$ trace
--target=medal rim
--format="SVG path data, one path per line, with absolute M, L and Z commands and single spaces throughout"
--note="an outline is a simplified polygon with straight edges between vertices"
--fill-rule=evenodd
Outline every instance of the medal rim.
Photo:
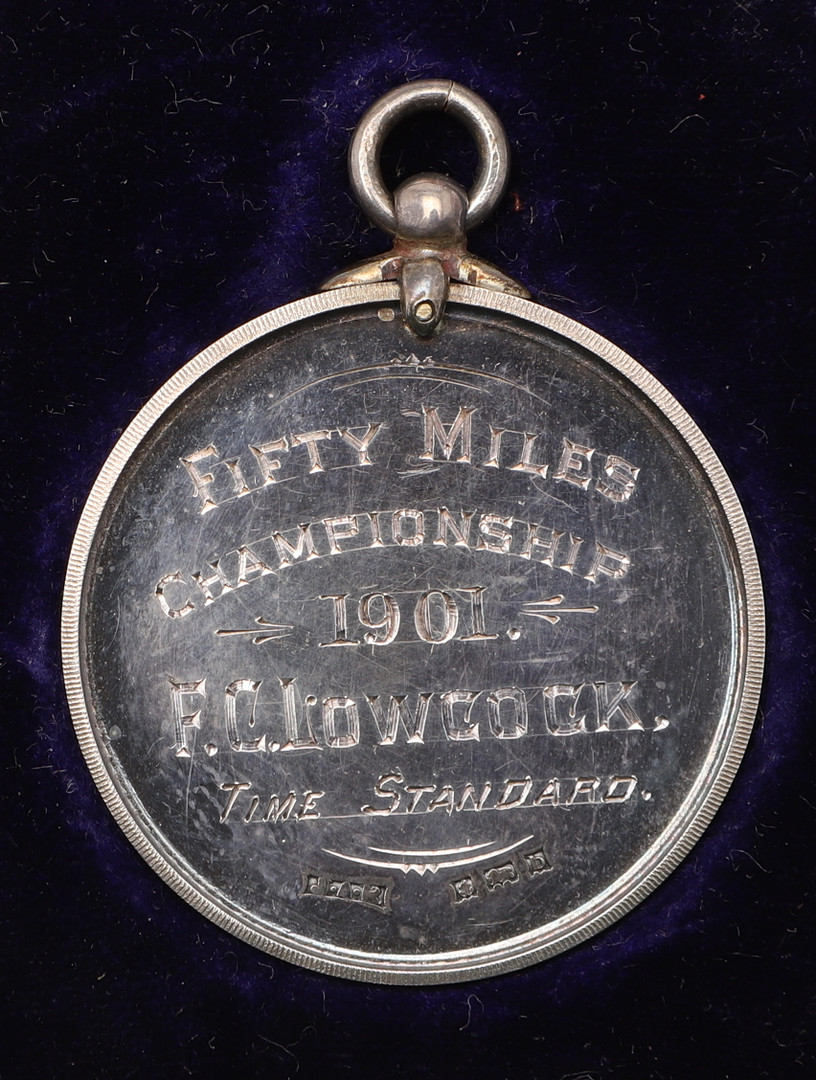
M 703 471 L 723 517 L 733 563 L 728 576 L 735 591 L 733 624 L 736 638 L 729 703 L 721 712 L 712 749 L 676 813 L 645 852 L 610 886 L 567 914 L 532 931 L 487 946 L 426 955 L 376 954 L 334 946 L 261 922 L 212 887 L 166 843 L 124 775 L 119 777 L 105 758 L 86 699 L 81 659 L 83 594 L 91 551 L 102 515 L 121 474 L 157 422 L 194 383 L 241 348 L 284 328 L 327 313 L 398 301 L 398 286 L 388 283 L 349 286 L 309 296 L 263 314 L 222 337 L 184 364 L 143 406 L 115 444 L 91 490 L 77 526 L 68 564 L 62 611 L 62 656 L 68 702 L 79 744 L 92 777 L 114 819 L 147 864 L 189 904 L 222 928 L 265 952 L 322 973 L 383 984 L 432 984 L 460 982 L 523 968 L 576 945 L 616 922 L 649 894 L 680 864 L 707 827 L 730 787 L 747 745 L 757 711 L 764 659 L 764 609 L 760 571 L 747 521 L 730 479 L 705 436 L 670 392 L 633 358 L 599 334 L 559 312 L 516 296 L 458 284 L 451 285 L 449 304 L 507 315 L 560 335 L 589 351 L 639 389 L 682 438 L 683 445 Z

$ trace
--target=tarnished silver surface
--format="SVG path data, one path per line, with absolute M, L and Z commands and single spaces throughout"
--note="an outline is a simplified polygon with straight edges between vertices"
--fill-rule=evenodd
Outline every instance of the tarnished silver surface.
M 149 863 L 205 914 L 263 949 L 323 970 L 379 981 L 433 982 L 510 969 L 565 948 L 617 918 L 658 882 L 692 845 L 721 799 L 744 746 L 756 704 L 762 652 L 761 589 L 750 537 L 731 486 L 702 435 L 665 390 L 629 357 L 572 321 L 518 298 L 522 287 L 466 252 L 465 232 L 500 195 L 507 169 L 507 144 L 495 113 L 472 92 L 445 81 L 417 82 L 386 95 L 361 120 L 349 153 L 353 185 L 368 216 L 396 235 L 393 251 L 334 277 L 327 292 L 263 316 L 213 345 L 165 385 L 123 436 L 90 496 L 73 550 L 66 593 L 64 637 L 69 696 L 83 749 L 110 809 Z M 471 196 L 442 176 L 412 177 L 391 199 L 378 172 L 381 141 L 402 115 L 427 108 L 451 108 L 478 138 L 481 169 Z M 496 292 L 449 283 L 449 279 L 489 284 Z
M 263 950 L 323 971 L 379 982 L 448 982 L 516 968 L 566 948 L 619 918 L 661 880 L 695 842 L 725 793 L 745 745 L 756 705 L 762 658 L 761 588 L 751 540 L 734 492 L 704 437 L 663 387 L 617 348 L 563 316 L 516 297 L 453 284 L 442 326 L 422 342 L 401 321 L 395 284 L 346 288 L 308 298 L 249 323 L 203 352 L 160 390 L 122 437 L 92 492 L 72 552 L 65 601 L 64 648 L 70 701 L 83 751 L 112 813 L 151 866 L 204 914 Z

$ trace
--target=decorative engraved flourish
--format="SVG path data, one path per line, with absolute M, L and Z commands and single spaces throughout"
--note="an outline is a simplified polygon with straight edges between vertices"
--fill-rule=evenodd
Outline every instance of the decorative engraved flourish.
M 405 856 L 404 861 L 397 862 L 350 855 L 330 849 L 323 849 L 325 853 L 360 865 L 401 871 L 406 875 L 412 871 L 422 876 L 426 873 L 436 874 L 440 870 L 469 865 L 503 856 L 531 840 L 534 836 L 531 834 L 503 848 L 495 848 L 494 842 L 456 849 L 441 849 L 434 851 L 393 851 L 370 847 L 368 851 Z M 462 852 L 468 853 L 462 858 L 445 858 Z M 488 846 L 491 850 L 476 855 L 476 851 Z
M 288 636 L 294 626 L 282 624 L 275 624 L 260 615 L 254 620 L 263 630 L 251 629 L 217 629 L 214 633 L 218 636 L 230 636 L 253 635 L 252 644 L 259 645 Z
M 558 595 L 538 601 L 523 602 L 521 615 L 544 620 L 553 625 L 558 623 L 562 614 L 571 613 L 596 614 L 599 609 L 597 605 L 590 605 L 582 607 L 561 607 L 565 599 L 563 595 Z M 545 609 L 549 608 L 558 608 L 558 615 Z
M 479 851 L 485 848 L 493 848 L 495 840 L 473 845 L 466 845 L 449 849 L 414 850 L 392 849 L 386 849 L 370 846 L 368 850 L 383 854 L 396 855 L 405 858 L 434 858 L 449 855 L 459 855 Z
M 412 353 L 406 357 L 395 356 L 390 362 L 391 365 L 403 366 L 422 367 L 434 366 L 434 359 L 429 355 L 422 358 L 418 358 L 415 353 Z

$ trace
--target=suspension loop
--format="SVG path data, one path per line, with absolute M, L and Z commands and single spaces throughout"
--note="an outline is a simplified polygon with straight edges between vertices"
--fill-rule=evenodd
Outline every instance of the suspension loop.
M 469 193 L 465 228 L 469 230 L 484 220 L 494 208 L 503 194 L 509 172 L 509 145 L 502 125 L 497 115 L 483 99 L 463 86 L 449 80 L 420 80 L 392 90 L 377 101 L 363 116 L 354 132 L 349 151 L 349 171 L 355 196 L 368 218 L 381 229 L 393 235 L 398 230 L 393 195 L 384 184 L 380 164 L 382 148 L 388 135 L 398 123 L 413 114 L 426 111 L 446 111 L 461 121 L 475 140 L 479 153 L 479 165 L 476 179 Z

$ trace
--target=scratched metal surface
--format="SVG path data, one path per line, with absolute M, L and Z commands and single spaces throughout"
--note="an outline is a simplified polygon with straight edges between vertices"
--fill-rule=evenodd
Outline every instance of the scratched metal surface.
M 709 819 L 733 774 L 750 726 L 761 659 L 760 587 L 748 534 L 730 486 L 700 435 L 663 390 L 620 354 L 588 332 L 529 303 L 458 288 L 439 335 L 423 343 L 405 331 L 389 285 L 295 306 L 272 334 L 257 326 L 219 344 L 183 391 L 170 387 L 121 446 L 90 500 L 73 556 L 65 607 L 69 695 L 83 748 L 109 805 L 136 845 L 168 882 L 210 917 L 264 949 L 322 970 L 378 981 L 442 981 L 521 966 L 566 947 L 624 913 L 678 862 Z

